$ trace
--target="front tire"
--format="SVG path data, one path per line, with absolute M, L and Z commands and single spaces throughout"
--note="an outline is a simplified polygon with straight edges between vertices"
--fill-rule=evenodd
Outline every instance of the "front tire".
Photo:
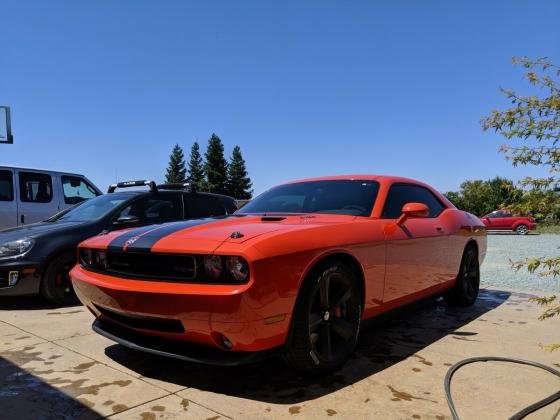
M 462 258 L 461 263 L 455 284 L 446 296 L 446 300 L 449 304 L 459 306 L 470 306 L 474 304 L 477 298 L 479 292 L 480 278 L 480 268 L 478 258 L 478 253 L 476 247 L 472 245 L 468 245 L 465 249 Z
M 520 235 L 524 235 L 528 234 L 529 230 L 528 226 L 523 224 L 521 224 L 516 227 L 515 232 Z
M 336 369 L 345 363 L 355 349 L 359 332 L 361 316 L 361 297 L 356 277 L 349 268 L 337 261 L 320 267 L 312 272 L 304 282 L 300 291 L 293 314 L 291 332 L 284 354 L 286 360 L 295 368 L 313 374 L 325 373 Z
M 59 305 L 70 305 L 78 301 L 73 289 L 70 279 L 69 272 L 77 260 L 74 253 L 67 253 L 59 256 L 52 260 L 45 271 L 40 286 L 40 293 L 45 299 L 54 304 Z

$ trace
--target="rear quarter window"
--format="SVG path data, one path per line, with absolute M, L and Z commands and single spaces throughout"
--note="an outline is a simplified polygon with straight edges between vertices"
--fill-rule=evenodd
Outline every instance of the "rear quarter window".
M 184 197 L 187 218 L 201 218 L 215 216 L 219 216 L 227 214 L 226 209 L 218 197 L 202 194 L 186 194 Z
M 14 196 L 13 191 L 13 173 L 10 171 L 0 170 L 0 201 L 13 201 Z

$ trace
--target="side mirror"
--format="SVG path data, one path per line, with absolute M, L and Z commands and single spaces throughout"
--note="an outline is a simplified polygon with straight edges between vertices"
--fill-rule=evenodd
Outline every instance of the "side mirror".
M 124 216 L 117 219 L 117 220 L 113 222 L 113 228 L 118 229 L 132 227 L 136 226 L 141 223 L 139 218 L 135 216 Z
M 429 216 L 429 210 L 428 206 L 422 203 L 415 203 L 413 202 L 405 204 L 402 208 L 402 213 L 397 222 L 398 225 L 402 225 L 408 218 L 424 218 Z

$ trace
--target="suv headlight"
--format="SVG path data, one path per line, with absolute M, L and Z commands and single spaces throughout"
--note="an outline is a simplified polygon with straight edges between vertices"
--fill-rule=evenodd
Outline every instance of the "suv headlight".
M 13 257 L 22 256 L 31 250 L 35 243 L 35 240 L 31 238 L 24 238 L 19 240 L 2 243 L 0 245 L 0 259 L 5 258 L 9 258 Z

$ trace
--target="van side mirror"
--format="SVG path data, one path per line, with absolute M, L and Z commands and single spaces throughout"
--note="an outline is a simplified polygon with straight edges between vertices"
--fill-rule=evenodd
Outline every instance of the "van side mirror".
M 140 220 L 137 216 L 127 216 L 120 217 L 115 221 L 113 223 L 113 227 L 116 229 L 122 229 L 136 226 L 140 224 Z
M 11 131 L 11 127 L 10 108 L 6 106 L 0 106 L 0 144 L 13 144 L 13 136 Z
M 412 203 L 406 203 L 402 208 L 402 213 L 397 222 L 398 225 L 402 225 L 408 218 L 424 218 L 429 216 L 429 209 L 426 204 L 420 203 L 410 202 Z

